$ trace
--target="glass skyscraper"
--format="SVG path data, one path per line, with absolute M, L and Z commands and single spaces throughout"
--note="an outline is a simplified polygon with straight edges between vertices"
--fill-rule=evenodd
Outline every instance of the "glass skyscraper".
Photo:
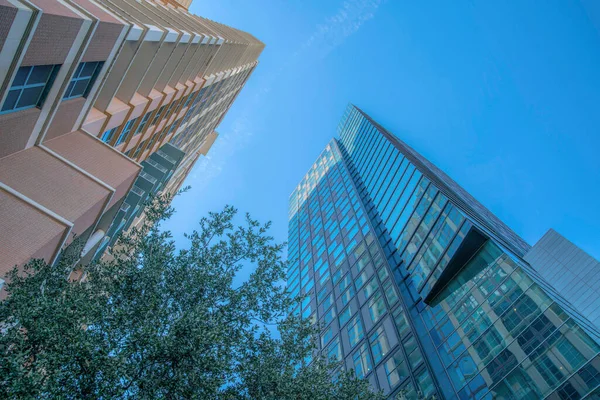
M 290 196 L 288 286 L 292 294 L 305 296 L 294 312 L 321 325 L 319 353 L 341 361 L 344 368 L 353 370 L 392 398 L 481 399 L 600 399 L 600 338 L 592 325 L 569 306 L 523 259 L 530 246 L 445 174 L 354 106 L 349 106 L 338 128 L 339 137 L 331 141 Z

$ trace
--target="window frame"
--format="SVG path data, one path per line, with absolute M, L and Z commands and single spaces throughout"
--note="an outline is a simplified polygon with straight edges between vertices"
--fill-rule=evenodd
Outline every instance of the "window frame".
M 121 132 L 115 143 L 115 147 L 123 143 L 128 139 L 129 135 L 129 133 L 131 133 L 133 127 L 139 118 L 139 116 L 128 121 Z
M 72 77 L 71 78 L 63 95 L 62 100 L 68 100 L 81 97 L 86 98 L 95 82 L 104 64 L 104 61 L 91 61 L 87 62 L 80 62 Z M 72 94 L 76 87 L 77 83 L 85 80 L 89 80 L 85 88 L 81 94 Z M 86 66 L 91 64 L 95 64 L 93 71 L 90 75 L 82 76 L 82 74 Z M 69 87 L 71 87 L 70 90 L 71 94 L 69 96 Z
M 41 109 L 54 82 L 57 73 L 61 66 L 61 64 L 44 64 L 46 65 L 22 66 L 20 67 L 14 77 L 11 86 L 7 90 L 7 94 L 5 99 L 0 108 L 0 115 L 24 110 L 37 107 Z M 28 89 L 37 88 L 39 87 L 43 87 L 37 98 L 35 104 L 18 107 L 19 102 L 23 94 Z M 45 67 L 47 66 L 51 67 L 50 71 L 45 81 L 40 83 L 28 84 L 28 81 L 31 77 L 35 69 L 39 67 Z M 19 90 L 20 92 L 12 108 L 4 110 L 4 107 L 10 93 Z M 14 82 L 19 72 L 25 68 L 29 68 L 23 84 L 15 85 Z
M 100 140 L 105 143 L 110 144 L 111 141 L 114 136 L 115 133 L 118 128 L 118 126 L 105 131 L 100 137 Z

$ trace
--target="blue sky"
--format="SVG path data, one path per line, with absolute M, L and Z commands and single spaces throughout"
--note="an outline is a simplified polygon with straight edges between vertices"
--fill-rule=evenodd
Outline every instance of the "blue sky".
M 180 245 L 184 245 L 183 233 L 195 228 L 200 217 L 229 203 L 263 221 L 273 220 L 273 235 L 283 242 L 287 236 L 287 197 L 332 136 L 347 104 L 351 101 L 454 178 L 532 245 L 552 227 L 599 260 L 600 244 L 600 1 L 431 1 L 427 3 L 391 0 L 194 0 L 191 11 L 250 32 L 267 44 L 259 65 L 218 130 L 221 135 L 207 157 L 198 162 L 187 181 L 192 190 L 173 201 L 178 213 L 166 225 Z

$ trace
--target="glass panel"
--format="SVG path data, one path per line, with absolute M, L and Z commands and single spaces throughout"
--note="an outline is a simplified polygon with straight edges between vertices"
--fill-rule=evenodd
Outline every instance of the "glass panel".
M 415 389 L 414 385 L 413 383 L 409 381 L 398 393 L 395 398 L 395 399 L 402 400 L 417 400 L 421 399 L 421 398 Z
M 332 359 L 336 361 L 341 361 L 342 357 L 341 345 L 340 344 L 339 337 L 336 337 L 336 338 L 329 347 L 328 349 L 328 353 L 327 354 L 329 359 Z
M 373 354 L 374 362 L 377 363 L 386 356 L 390 349 L 388 340 L 385 331 L 384 327 L 379 327 L 374 334 L 370 338 L 371 345 L 371 349 Z
M 372 365 L 371 361 L 366 344 L 362 344 L 359 349 L 353 356 L 353 363 L 355 372 L 357 377 L 361 379 L 371 371 Z
M 381 318 L 386 311 L 386 307 L 381 294 L 379 294 L 370 301 L 368 307 L 371 320 L 374 324 Z
M 75 72 L 74 73 L 73 77 L 76 78 L 80 76 L 83 69 L 85 62 L 84 64 L 83 62 L 79 64 Z
M 363 330 L 361 321 L 358 315 L 348 326 L 347 328 L 349 340 L 351 346 L 355 346 L 363 337 Z
M 383 266 L 379 269 L 378 269 L 377 273 L 379 277 L 380 281 L 384 281 L 389 275 L 388 271 L 386 270 L 388 269 Z
M 377 290 L 378 286 L 376 279 L 372 279 L 364 286 L 363 291 L 365 298 L 367 299 Z
M 70 97 L 83 96 L 90 82 L 90 78 L 86 78 L 88 79 L 83 79 L 76 82 L 73 90 Z
M 425 370 L 416 377 L 417 379 L 421 394 L 426 398 L 433 395 L 435 392 L 435 388 L 432 380 L 427 370 Z
M 73 81 L 71 81 L 68 86 L 63 97 L 63 99 L 66 99 L 71 97 L 71 95 L 74 85 L 75 87 L 75 82 Z
M 328 327 L 322 334 L 322 345 L 324 346 L 331 340 L 333 336 L 333 332 L 331 327 Z
M 27 81 L 27 85 L 46 83 L 54 66 L 55 65 L 44 65 L 40 66 L 35 66 L 32 71 Z
M 399 299 L 393 284 L 390 280 L 389 283 L 388 281 L 384 286 L 384 292 L 391 308 L 393 306 L 398 300 Z
M 401 337 L 410 332 L 410 329 L 403 310 L 402 308 L 398 308 L 393 314 L 394 320 L 400 336 Z
M 44 86 L 37 86 L 39 87 L 28 88 L 24 89 L 18 102 L 17 108 L 27 107 L 31 107 L 36 106 L 41 95 L 44 89 Z
M 9 91 L 4 104 L 2 108 L 2 111 L 11 110 L 15 108 L 17 100 L 21 92 L 21 89 L 15 89 L 17 90 L 13 90 Z
M 20 67 L 11 86 L 21 86 L 25 84 L 28 75 L 32 67 L 27 66 L 29 67 Z
M 339 316 L 339 322 L 340 326 L 344 325 L 351 317 L 353 315 L 353 311 L 351 305 L 349 305 L 346 309 L 341 312 Z
M 83 67 L 82 71 L 80 75 L 80 76 L 85 77 L 85 76 L 90 77 L 92 76 L 98 64 L 97 62 L 87 62 Z
M 401 351 L 397 351 L 384 365 L 384 367 L 390 387 L 393 388 L 406 378 L 409 374 L 408 368 L 406 364 L 402 355 Z

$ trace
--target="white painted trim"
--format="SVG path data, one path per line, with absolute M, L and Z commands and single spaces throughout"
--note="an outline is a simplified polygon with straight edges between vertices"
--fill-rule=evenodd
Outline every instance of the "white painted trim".
M 216 75 L 212 74 L 209 76 L 204 78 L 205 80 L 204 87 L 206 87 L 212 84 L 215 80 L 215 76 Z
M 116 192 L 116 189 L 112 187 L 94 175 L 83 169 L 64 157 L 57 153 L 53 150 L 47 147 L 41 144 L 37 146 L 52 156 L 58 159 L 92 180 L 96 183 L 102 186 L 109 191 Z
M 17 191 L 11 187 L 7 185 L 0 181 L 0 189 L 4 190 L 14 196 L 25 202 L 43 213 L 48 215 L 49 217 L 66 226 L 67 227 L 72 227 L 73 223 L 69 221 L 65 218 L 57 214 L 53 211 L 49 209 L 30 198 Z
M 145 24 L 145 25 L 148 29 L 145 33 L 144 37 L 144 41 L 156 42 L 161 41 L 162 37 L 163 37 L 164 31 L 161 29 L 153 25 Z
M 167 43 L 172 43 L 177 42 L 178 36 L 179 38 L 179 33 L 175 30 L 171 28 L 167 27 L 164 28 L 167 30 L 167 33 L 163 41 Z
M 186 31 L 182 31 L 183 34 L 179 42 L 180 43 L 189 43 L 192 37 L 192 34 Z
M 135 41 L 139 40 L 142 36 L 144 32 L 142 28 L 138 25 L 134 23 L 131 28 L 126 38 L 127 41 Z
M 202 35 L 195 32 L 193 32 L 192 44 L 196 44 L 200 43 L 203 39 L 203 37 Z

